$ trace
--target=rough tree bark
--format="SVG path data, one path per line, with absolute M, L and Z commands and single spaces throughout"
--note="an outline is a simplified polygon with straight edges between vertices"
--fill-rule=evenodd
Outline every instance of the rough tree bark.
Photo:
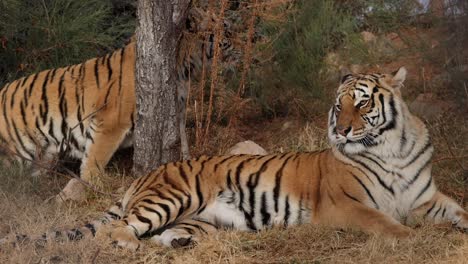
M 178 123 L 176 89 L 176 50 L 181 32 L 181 27 L 185 21 L 186 13 L 190 0 L 139 0 L 137 8 L 139 22 L 136 33 L 137 40 L 136 79 L 137 122 L 134 133 L 135 141 L 134 147 L 133 168 L 136 175 L 143 175 L 162 164 L 179 159 L 180 155 L 180 136 Z

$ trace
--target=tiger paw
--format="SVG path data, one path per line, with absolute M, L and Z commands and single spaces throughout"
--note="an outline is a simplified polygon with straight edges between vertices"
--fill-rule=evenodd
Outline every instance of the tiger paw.
M 114 244 L 115 244 L 119 247 L 128 249 L 134 251 L 138 250 L 140 247 L 140 242 L 136 236 L 133 230 L 130 226 L 119 226 L 114 228 L 111 232 L 110 236 Z
M 80 181 L 76 179 L 71 179 L 64 188 L 55 198 L 56 202 L 61 203 L 65 202 L 66 201 L 78 201 L 76 202 L 82 201 L 86 199 L 86 188 Z
M 155 242 L 160 245 L 162 245 L 168 247 L 176 248 L 189 247 L 193 247 L 196 243 L 196 242 L 193 236 L 184 232 L 180 230 L 175 230 L 169 229 L 158 235 L 156 235 L 151 238 L 151 241 Z

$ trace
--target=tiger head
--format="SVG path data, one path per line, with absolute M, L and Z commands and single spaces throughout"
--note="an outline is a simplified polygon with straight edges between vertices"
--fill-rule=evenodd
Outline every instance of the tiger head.
M 397 119 L 402 117 L 396 113 L 401 113 L 402 102 L 401 98 L 400 89 L 405 79 L 407 71 L 402 67 L 392 74 L 382 74 L 378 73 L 364 74 L 355 74 L 347 72 L 342 78 L 338 90 L 335 104 L 329 112 L 329 124 L 328 135 L 331 144 L 344 153 L 355 154 L 362 152 L 367 149 L 378 145 L 385 141 L 383 134 L 396 129 L 398 124 Z

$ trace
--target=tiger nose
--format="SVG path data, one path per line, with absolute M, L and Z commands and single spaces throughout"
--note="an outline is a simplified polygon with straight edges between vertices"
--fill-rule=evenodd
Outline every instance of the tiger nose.
M 337 133 L 338 133 L 343 136 L 345 136 L 350 132 L 352 127 L 350 126 L 346 127 L 338 125 L 336 128 Z

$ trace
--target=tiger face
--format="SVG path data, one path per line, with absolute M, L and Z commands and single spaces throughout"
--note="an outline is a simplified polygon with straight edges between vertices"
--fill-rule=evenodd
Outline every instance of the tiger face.
M 399 89 L 402 85 L 406 76 L 406 69 L 403 67 L 393 74 L 348 74 L 344 75 L 339 86 L 335 103 L 329 113 L 329 127 L 328 134 L 330 143 L 345 153 L 356 154 L 378 145 L 383 140 L 382 135 L 396 126 L 397 112 L 397 108 L 400 107 L 400 93 Z

